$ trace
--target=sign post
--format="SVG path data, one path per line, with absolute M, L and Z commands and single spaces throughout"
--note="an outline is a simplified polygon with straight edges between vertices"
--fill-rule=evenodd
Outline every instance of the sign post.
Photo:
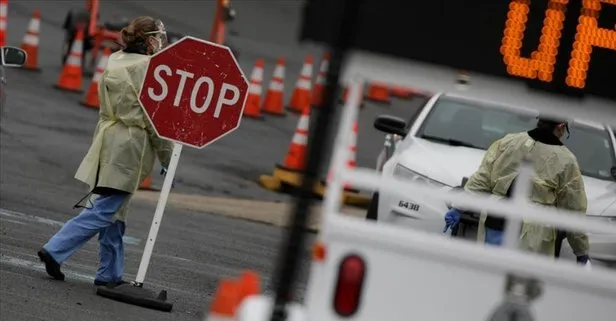
M 247 96 L 248 82 L 233 54 L 228 47 L 189 36 L 186 36 L 151 57 L 139 95 L 140 104 L 159 137 L 174 142 L 174 147 L 143 254 L 136 279 L 132 284 L 125 284 L 114 287 L 98 288 L 97 294 L 109 298 L 158 310 L 169 311 L 173 305 L 166 301 L 166 291 L 161 291 L 158 295 L 153 291 L 144 289 L 143 285 L 172 184 L 179 161 L 183 145 L 201 149 L 233 131 L 239 127 Z
M 141 287 L 143 285 L 157 236 L 167 202 L 183 146 L 182 144 L 174 143 L 171 159 L 167 170 L 159 198 L 157 204 L 150 230 L 147 238 L 146 243 L 138 271 L 135 281 L 135 285 Z

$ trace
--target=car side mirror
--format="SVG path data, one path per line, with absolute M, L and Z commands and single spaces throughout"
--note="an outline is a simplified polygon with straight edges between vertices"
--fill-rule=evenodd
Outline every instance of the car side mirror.
M 615 166 L 611 168 L 611 174 L 614 179 L 616 179 L 616 166 Z
M 27 57 L 27 53 L 22 49 L 15 47 L 6 46 L 1 49 L 0 53 L 0 57 L 2 65 L 8 67 L 20 67 L 24 65 L 26 61 Z
M 394 134 L 402 136 L 406 136 L 407 132 L 406 131 L 406 122 L 402 119 L 394 116 L 388 115 L 381 115 L 376 118 L 374 122 L 374 127 L 378 130 L 390 134 Z

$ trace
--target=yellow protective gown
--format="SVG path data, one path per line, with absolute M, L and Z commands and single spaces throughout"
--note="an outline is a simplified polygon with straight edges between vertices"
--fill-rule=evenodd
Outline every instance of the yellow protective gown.
M 100 105 L 99 119 L 93 137 L 92 143 L 86 155 L 82 161 L 76 173 L 75 178 L 89 185 L 90 191 L 96 187 L 107 187 L 127 192 L 132 194 L 136 191 L 141 183 L 152 171 L 156 156 L 164 168 L 168 167 L 173 147 L 173 143 L 158 137 L 138 102 L 138 97 L 150 56 L 119 51 L 110 55 L 107 66 L 100 79 L 98 88 Z M 113 219 L 126 220 L 128 205 L 132 197 L 128 197 L 126 201 Z
M 576 158 L 565 146 L 545 144 L 534 140 L 527 132 L 510 134 L 493 143 L 487 151 L 478 170 L 470 177 L 465 186 L 465 190 L 472 192 L 490 193 L 497 197 L 503 197 L 514 179 L 517 175 L 517 171 L 523 159 L 530 161 L 536 172 L 532 179 L 531 201 L 539 204 L 577 211 L 582 215 L 586 215 L 587 199 L 581 173 Z M 544 226 L 524 222 L 522 228 L 520 239 L 520 247 L 525 250 L 550 256 L 554 255 L 557 231 L 554 227 Z M 576 255 L 587 255 L 589 248 L 587 234 L 579 232 L 567 233 L 567 239 Z M 478 231 L 478 240 L 482 243 L 484 236 L 484 225 L 486 214 L 482 213 Z

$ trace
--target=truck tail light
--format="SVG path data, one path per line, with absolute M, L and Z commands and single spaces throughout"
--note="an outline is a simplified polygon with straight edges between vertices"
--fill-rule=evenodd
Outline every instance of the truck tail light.
M 338 278 L 336 284 L 334 296 L 334 309 L 337 314 L 344 317 L 348 317 L 352 315 L 358 310 L 360 302 L 363 282 L 365 275 L 365 262 L 359 255 L 348 255 L 341 261 L 339 269 Z

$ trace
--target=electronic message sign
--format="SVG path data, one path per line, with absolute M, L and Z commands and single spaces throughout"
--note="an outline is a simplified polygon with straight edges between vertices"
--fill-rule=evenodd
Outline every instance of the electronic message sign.
M 527 82 L 529 86 L 561 94 L 582 95 L 587 94 L 610 99 L 616 99 L 616 0 L 419 0 L 415 1 L 383 0 L 363 0 L 357 31 L 353 40 L 353 48 L 491 75 L 516 79 Z M 336 23 L 345 10 L 340 0 L 308 0 L 305 8 L 302 39 L 328 44 L 332 41 Z

